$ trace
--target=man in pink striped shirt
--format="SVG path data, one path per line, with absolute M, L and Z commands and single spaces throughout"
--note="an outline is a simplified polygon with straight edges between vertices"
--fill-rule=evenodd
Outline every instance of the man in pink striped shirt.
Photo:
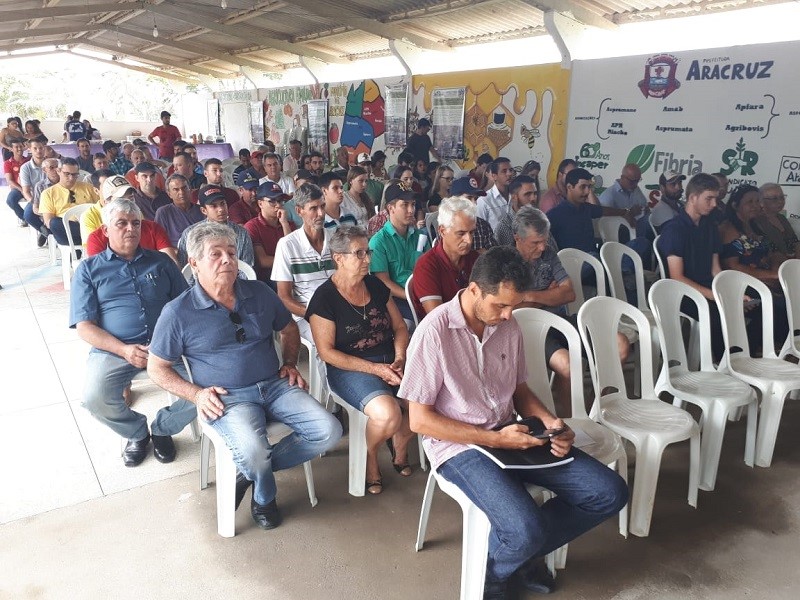
M 525 588 L 544 593 L 552 591 L 555 582 L 544 569 L 542 557 L 616 514 L 627 502 L 627 485 L 616 473 L 573 446 L 574 434 L 570 429 L 550 440 L 553 455 L 575 457 L 570 463 L 554 467 L 530 470 L 503 470 L 483 454 L 467 445 L 474 444 L 507 449 L 523 449 L 548 443 L 529 435 L 527 426 L 513 423 L 515 416 L 539 418 L 547 429 L 565 427 L 564 421 L 551 414 L 527 386 L 527 373 L 521 329 L 510 314 L 522 301 L 529 284 L 529 270 L 520 254 L 512 247 L 492 247 L 474 265 L 468 287 L 450 301 L 436 308 L 420 323 L 409 348 L 408 362 L 398 396 L 408 400 L 411 429 L 424 435 L 425 451 L 440 474 L 456 485 L 488 516 L 491 526 L 484 599 L 504 600 L 509 579 L 517 572 Z M 557 495 L 539 508 L 523 485 L 531 482 L 553 491 Z

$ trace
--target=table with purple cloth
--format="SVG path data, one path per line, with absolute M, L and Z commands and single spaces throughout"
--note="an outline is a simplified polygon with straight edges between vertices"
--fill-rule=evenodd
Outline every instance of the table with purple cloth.
M 235 156 L 231 144 L 227 143 L 220 143 L 218 144 L 197 144 L 198 160 L 201 161 L 211 158 L 217 158 L 221 161 Z M 74 158 L 78 156 L 78 150 L 76 144 L 64 143 L 50 145 L 60 155 Z M 102 143 L 93 143 L 91 145 L 91 151 L 93 155 L 99 152 L 103 152 Z M 158 149 L 156 145 L 148 144 L 151 154 L 154 158 L 158 158 Z

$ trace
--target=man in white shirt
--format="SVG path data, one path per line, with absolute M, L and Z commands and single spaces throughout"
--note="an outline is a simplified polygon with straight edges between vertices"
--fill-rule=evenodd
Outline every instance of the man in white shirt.
M 478 198 L 478 217 L 486 220 L 495 231 L 502 217 L 508 210 L 508 186 L 515 174 L 509 158 L 499 157 L 489 165 L 488 170 L 495 183 L 484 197 Z
M 266 177 L 261 177 L 258 184 L 262 184 L 268 181 L 278 184 L 287 195 L 291 196 L 296 190 L 294 182 L 292 178 L 281 173 L 281 161 L 277 154 L 271 153 L 266 153 L 263 157 L 263 167 L 266 173 Z

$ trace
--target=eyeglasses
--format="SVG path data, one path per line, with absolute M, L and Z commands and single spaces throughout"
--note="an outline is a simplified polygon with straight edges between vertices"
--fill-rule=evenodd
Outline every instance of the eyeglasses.
M 771 201 L 769 202 L 778 201 L 785 201 L 786 197 L 786 195 L 782 194 L 781 195 L 773 196 L 767 196 L 763 197 L 763 201 Z
M 355 255 L 358 260 L 362 260 L 366 257 L 371 257 L 373 253 L 373 249 L 360 249 L 355 251 L 344 252 L 341 254 L 350 254 Z
M 450 176 L 451 177 L 442 177 L 439 179 L 446 181 L 453 181 L 454 177 Z
M 68 201 L 70 204 L 76 203 L 76 196 L 74 191 L 70 190 L 69 192 L 69 196 Z
M 231 321 L 236 327 L 235 336 L 237 343 L 243 344 L 246 340 L 246 334 L 244 329 L 242 325 L 242 319 L 238 312 L 229 312 L 229 317 Z
M 76 178 L 79 176 L 79 172 L 73 172 L 61 171 L 61 175 L 62 174 L 66 177 L 71 177 Z

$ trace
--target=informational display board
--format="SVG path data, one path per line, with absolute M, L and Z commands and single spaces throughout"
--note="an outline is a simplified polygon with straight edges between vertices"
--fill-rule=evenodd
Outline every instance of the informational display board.
M 594 174 L 602 176 L 606 186 L 613 183 L 626 163 L 638 164 L 643 174 L 642 186 L 657 188 L 659 174 L 669 170 L 691 176 L 700 172 L 722 172 L 728 177 L 732 189 L 741 184 L 761 185 L 768 182 L 779 182 L 787 196 L 786 213 L 795 230 L 800 231 L 800 93 L 793 60 L 800 52 L 800 42 L 789 42 L 574 62 L 573 69 L 566 154 Z
M 308 136 L 308 145 L 309 151 L 313 151 L 320 152 L 327 161 L 330 155 L 328 137 L 328 99 L 322 100 L 309 100 L 307 104 Z
M 464 119 L 466 88 L 439 88 L 433 91 L 431 96 L 432 106 L 432 139 L 434 148 L 441 159 L 464 159 Z
M 217 99 L 207 100 L 207 127 L 208 135 L 214 140 L 221 135 L 220 116 L 219 102 Z
M 251 140 L 254 145 L 263 144 L 265 140 L 264 131 L 264 114 L 262 101 L 249 102 L 249 117 Z
M 406 144 L 409 133 L 408 130 L 408 112 L 409 86 L 406 82 L 396 85 L 388 85 L 385 89 L 385 106 L 384 110 L 385 114 L 385 141 L 386 147 L 399 148 L 403 148 Z

